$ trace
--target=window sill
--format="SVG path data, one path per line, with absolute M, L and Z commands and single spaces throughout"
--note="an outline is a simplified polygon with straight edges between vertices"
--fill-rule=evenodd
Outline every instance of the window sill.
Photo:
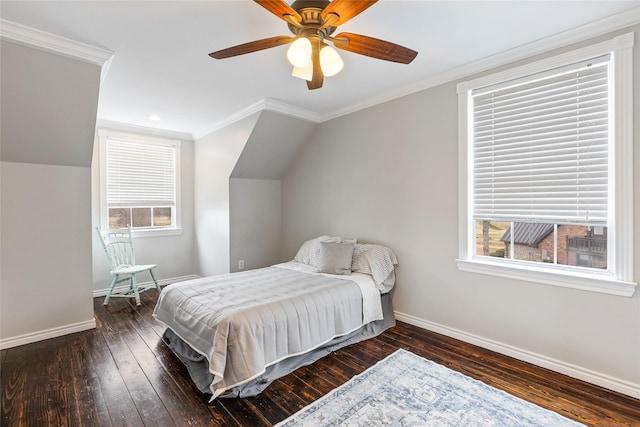
M 154 229 L 132 229 L 132 233 L 134 237 L 143 237 L 158 236 L 162 236 L 181 235 L 183 230 L 182 228 L 158 228 Z
M 502 277 L 513 279 L 569 288 L 627 297 L 633 296 L 637 287 L 637 283 L 618 280 L 607 274 L 586 274 L 581 272 L 556 270 L 552 271 L 548 269 L 517 265 L 511 265 L 475 259 L 471 260 L 456 259 L 459 270 L 469 272 Z

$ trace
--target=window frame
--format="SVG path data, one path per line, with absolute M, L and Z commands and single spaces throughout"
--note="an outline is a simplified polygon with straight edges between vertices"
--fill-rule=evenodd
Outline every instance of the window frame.
M 462 82 L 457 85 L 458 101 L 459 169 L 459 252 L 457 261 L 458 270 L 570 288 L 630 297 L 635 293 L 638 284 L 634 282 L 634 245 L 633 208 L 634 200 L 633 177 L 633 61 L 634 32 L 630 32 L 606 41 L 510 69 Z M 611 54 L 613 66 L 611 96 L 612 119 L 610 131 L 613 142 L 609 152 L 610 171 L 609 186 L 609 214 L 608 233 L 610 258 L 613 262 L 608 271 L 581 271 L 546 265 L 532 265 L 514 260 L 489 259 L 475 255 L 475 229 L 473 217 L 473 149 L 473 122 L 471 93 L 475 89 L 488 86 L 542 72 L 606 54 Z
M 100 228 L 104 230 L 109 228 L 107 192 L 107 146 L 109 138 L 125 141 L 129 141 L 142 144 L 169 145 L 175 146 L 175 207 L 174 209 L 175 215 L 172 227 L 140 227 L 132 228 L 132 234 L 140 237 L 147 236 L 177 235 L 182 233 L 181 220 L 181 174 L 180 170 L 181 158 L 181 141 L 179 140 L 145 135 L 128 132 L 103 129 L 98 129 L 98 133 L 100 156 Z

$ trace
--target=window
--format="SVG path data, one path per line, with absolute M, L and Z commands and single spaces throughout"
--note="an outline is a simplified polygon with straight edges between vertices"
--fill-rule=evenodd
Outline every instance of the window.
M 179 230 L 179 167 L 180 141 L 171 140 L 117 132 L 100 130 L 99 134 L 101 147 L 101 228 L 115 228 L 131 226 L 134 231 L 147 231 L 151 232 Z
M 460 251 L 458 265 L 462 270 L 629 296 L 634 293 L 636 285 L 633 281 L 633 184 L 631 152 L 632 148 L 632 59 L 633 33 L 606 42 L 503 72 L 459 84 L 460 184 Z

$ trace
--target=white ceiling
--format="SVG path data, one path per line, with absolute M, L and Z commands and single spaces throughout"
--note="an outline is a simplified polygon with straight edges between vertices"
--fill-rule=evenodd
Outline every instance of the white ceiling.
M 549 43 L 540 41 L 549 38 L 557 46 L 640 21 L 640 1 L 418 1 L 382 0 L 338 29 L 391 41 L 419 51 L 417 58 L 409 65 L 392 63 L 341 51 L 345 65 L 342 73 L 326 79 L 323 88 L 309 92 L 304 81 L 290 76 L 291 68 L 286 59 L 286 46 L 221 60 L 210 59 L 208 53 L 234 45 L 267 37 L 290 34 L 285 23 L 257 4 L 249 0 L 217 1 L 11 1 L 1 0 L 0 15 L 3 19 L 111 51 L 116 53 L 101 86 L 98 119 L 202 136 L 229 117 L 261 101 L 268 100 L 302 109 L 321 121 L 473 72 L 548 49 Z M 154 113 L 162 118 L 159 122 L 148 119 Z

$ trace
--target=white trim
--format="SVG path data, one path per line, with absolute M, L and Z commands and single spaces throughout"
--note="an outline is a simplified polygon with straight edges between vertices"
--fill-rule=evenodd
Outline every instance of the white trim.
M 204 137 L 214 132 L 246 118 L 255 113 L 262 111 L 264 108 L 265 100 L 262 100 L 247 107 L 225 118 L 198 132 L 193 133 L 193 139 L 196 140 Z
M 280 113 L 292 117 L 297 118 L 314 123 L 320 123 L 323 121 L 321 116 L 317 113 L 312 111 L 303 109 L 274 99 L 266 98 L 255 103 L 200 131 L 193 134 L 193 139 L 199 139 L 252 115 L 265 110 Z
M 614 51 L 620 51 L 634 47 L 634 33 L 632 32 L 608 40 L 564 53 L 536 61 L 527 64 L 497 72 L 458 84 L 458 94 L 462 90 L 471 90 L 511 80 L 525 76 L 535 74 L 545 70 L 549 70 L 595 57 L 605 55 Z
M 0 18 L 0 38 L 46 51 L 77 59 L 97 65 L 102 66 L 110 60 L 113 56 L 115 52 L 93 46 L 39 30 L 6 20 Z
M 321 115 L 311 110 L 307 110 L 270 98 L 263 99 L 264 105 L 264 110 L 276 112 L 292 117 L 297 118 L 314 123 L 320 123 L 322 119 Z
M 463 331 L 399 312 L 393 311 L 396 319 L 427 330 L 431 331 L 469 343 L 502 354 L 581 380 L 633 397 L 640 398 L 640 385 L 591 370 L 519 348 Z
M 118 131 L 125 133 L 143 134 L 162 138 L 173 139 L 191 142 L 193 141 L 193 137 L 190 133 L 166 130 L 142 126 L 124 123 L 101 119 L 98 119 L 96 125 L 98 129 L 109 131 L 109 130 Z
M 614 150 L 615 164 L 614 172 L 615 192 L 612 198 L 615 204 L 615 236 L 629 236 L 629 238 L 616 238 L 613 243 L 615 259 L 614 267 L 619 279 L 629 281 L 634 281 L 634 202 L 633 198 L 634 192 L 633 150 L 634 146 L 633 131 L 634 116 L 633 111 L 633 59 L 634 33 L 629 33 L 614 39 L 615 47 L 614 58 L 615 64 L 614 71 L 615 91 L 614 95 L 615 113 L 613 130 L 615 145 Z
M 101 67 L 101 77 L 100 82 L 103 82 L 114 57 L 115 53 L 106 49 L 93 46 L 70 39 L 29 27 L 10 21 L 0 19 L 0 39 L 9 41 L 48 52 L 94 64 Z
M 611 275 L 601 274 L 582 274 L 576 271 L 566 270 L 552 270 L 543 263 L 540 267 L 532 266 L 523 267 L 521 263 L 513 262 L 513 265 L 502 262 L 481 261 L 472 259 L 457 259 L 458 270 L 507 278 L 550 285 L 627 297 L 633 296 L 637 287 L 637 283 L 614 279 Z
M 137 237 L 155 237 L 162 236 L 181 235 L 183 232 L 183 228 L 179 227 L 173 228 L 142 228 L 132 229 L 132 236 Z M 176 222 L 178 222 L 178 216 L 179 212 L 176 212 Z
M 182 276 L 157 280 L 158 284 L 162 287 L 174 283 L 189 280 L 200 278 L 200 276 L 196 275 L 188 275 Z M 103 289 L 93 290 L 93 298 L 97 297 L 106 296 L 109 289 L 108 287 Z M 117 286 L 114 288 L 114 292 L 123 292 L 128 290 L 129 286 L 128 283 L 124 285 Z M 150 281 L 146 282 L 138 283 L 138 287 L 139 286 L 145 287 L 154 284 Z
M 87 330 L 96 328 L 96 322 L 94 317 L 90 320 L 85 321 L 44 330 L 13 337 L 7 338 L 0 340 L 0 350 L 6 349 L 36 342 L 48 339 L 55 338 L 73 333 L 80 332 Z
M 472 177 L 469 171 L 472 170 L 472 160 L 468 150 L 469 130 L 471 127 L 471 94 L 465 83 L 458 84 L 458 118 L 463 117 L 467 117 L 466 121 L 458 119 L 458 183 L 459 194 L 458 221 L 459 259 L 469 259 L 472 253 L 469 242 L 473 240 L 473 236 L 474 230 L 470 227 L 467 219 L 469 215 L 469 206 L 472 206 L 471 192 L 465 190 L 472 187 Z M 465 191 L 461 191 L 464 187 Z

